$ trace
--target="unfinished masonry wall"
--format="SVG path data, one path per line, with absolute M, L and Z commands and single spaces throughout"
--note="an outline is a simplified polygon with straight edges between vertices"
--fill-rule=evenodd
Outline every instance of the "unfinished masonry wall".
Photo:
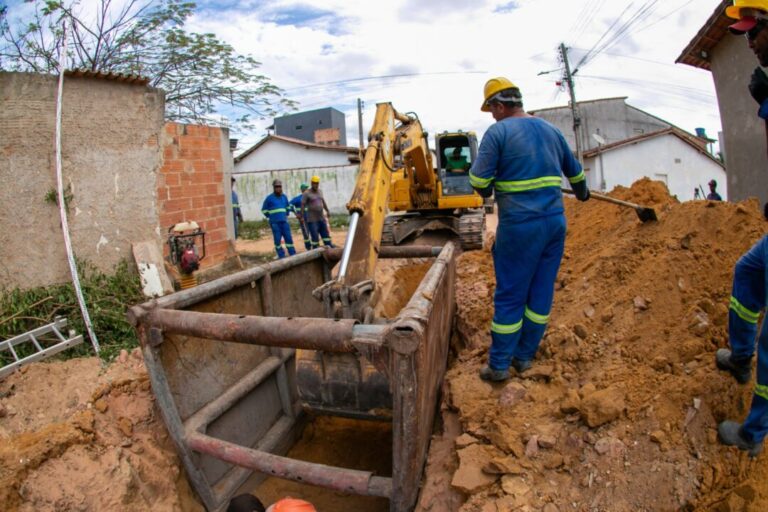
M 73 245 L 77 256 L 88 260 L 104 271 L 111 271 L 122 258 L 131 258 L 131 242 L 160 238 L 155 190 L 157 174 L 163 158 L 159 138 L 163 128 L 164 101 L 162 92 L 140 85 L 134 85 L 98 78 L 82 78 L 66 76 L 64 86 L 62 126 L 63 176 L 71 194 L 69 205 L 69 221 Z M 27 73 L 2 73 L 0 77 L 0 168 L 0 288 L 26 288 L 70 281 L 69 273 L 57 205 L 45 197 L 56 189 L 54 141 L 57 77 Z

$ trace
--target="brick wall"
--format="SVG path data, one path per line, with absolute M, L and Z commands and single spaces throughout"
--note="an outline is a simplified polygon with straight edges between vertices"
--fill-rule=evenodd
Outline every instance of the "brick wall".
M 206 233 L 206 258 L 200 263 L 203 269 L 216 265 L 235 253 L 228 235 L 228 218 L 231 214 L 230 188 L 228 183 L 231 165 L 227 130 L 214 127 L 173 123 L 165 123 L 163 143 L 163 161 L 158 178 L 157 195 L 160 228 L 164 237 L 170 227 L 179 222 L 196 221 Z M 168 255 L 167 244 L 163 252 Z

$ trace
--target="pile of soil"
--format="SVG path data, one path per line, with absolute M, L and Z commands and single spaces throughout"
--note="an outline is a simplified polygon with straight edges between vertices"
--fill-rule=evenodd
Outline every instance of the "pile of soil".
M 478 371 L 486 363 L 494 284 L 493 266 L 489 252 L 468 252 L 459 257 L 457 275 L 458 328 L 465 345 L 447 374 L 444 419 L 450 429 L 432 444 L 424 493 L 417 511 L 451 510 L 493 512 L 512 510 L 611 510 L 703 510 L 746 511 L 768 510 L 768 456 L 750 460 L 744 452 L 719 445 L 716 438 L 717 423 L 727 418 L 743 420 L 750 404 L 752 385 L 742 386 L 713 366 L 715 349 L 727 346 L 727 317 L 734 262 L 767 231 L 756 200 L 736 204 L 702 201 L 678 203 L 661 183 L 644 180 L 612 192 L 611 196 L 655 207 L 660 219 L 657 223 L 640 224 L 634 211 L 599 202 L 567 201 L 568 232 L 565 257 L 558 278 L 550 325 L 532 369 L 499 385 L 480 381 Z M 453 452 L 445 450 L 446 441 L 453 444 Z
M 0 381 L 0 502 L 4 511 L 116 510 L 129 511 L 164 510 L 203 511 L 187 482 L 174 448 L 156 411 L 149 383 L 140 353 L 137 349 L 132 353 L 123 352 L 112 366 L 103 369 L 101 360 L 95 357 L 33 364 Z

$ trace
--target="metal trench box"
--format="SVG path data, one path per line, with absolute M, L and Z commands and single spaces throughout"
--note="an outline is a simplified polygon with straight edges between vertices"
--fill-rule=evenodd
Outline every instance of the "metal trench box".
M 348 493 L 390 498 L 390 512 L 409 512 L 415 505 L 433 426 L 439 391 L 445 371 L 454 310 L 455 245 L 449 241 L 442 249 L 411 298 L 395 320 L 367 325 L 324 317 L 324 305 L 313 297 L 311 291 L 330 279 L 332 266 L 341 253 L 320 249 L 238 272 L 197 287 L 134 306 L 127 313 L 139 336 L 144 358 L 159 408 L 193 487 L 209 511 L 225 510 L 230 498 L 255 470 L 266 477 L 279 477 Z M 325 355 L 351 353 L 371 362 L 371 367 L 389 382 L 392 406 L 392 477 L 302 461 L 283 456 L 300 436 L 307 404 L 299 394 L 296 367 L 296 349 L 323 351 Z M 436 251 L 423 247 L 383 247 L 379 258 L 433 256 Z M 332 374 L 324 384 L 333 393 Z

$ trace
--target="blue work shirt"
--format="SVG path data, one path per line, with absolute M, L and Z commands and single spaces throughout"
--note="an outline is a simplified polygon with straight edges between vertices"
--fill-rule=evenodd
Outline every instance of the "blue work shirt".
M 535 218 L 564 213 L 561 189 L 562 183 L 561 173 L 573 183 L 584 181 L 585 177 L 580 164 L 573 155 L 561 132 L 555 127 L 542 119 L 534 117 L 508 117 L 494 124 L 486 131 L 479 148 L 477 157 L 470 170 L 470 182 L 475 189 L 484 189 L 493 186 L 499 211 L 499 221 L 503 223 L 516 223 Z
M 277 197 L 273 192 L 264 201 L 262 207 L 262 212 L 269 220 L 271 224 L 283 221 L 287 221 L 289 212 L 291 207 L 289 202 L 284 193 Z
M 290 201 L 291 210 L 295 213 L 296 217 L 300 217 L 301 213 L 301 205 L 302 201 L 303 193 L 299 194 Z
M 233 212 L 235 217 L 239 217 L 240 213 L 240 208 L 239 201 L 237 193 L 233 190 L 232 189 L 231 196 L 232 204 L 233 208 Z

